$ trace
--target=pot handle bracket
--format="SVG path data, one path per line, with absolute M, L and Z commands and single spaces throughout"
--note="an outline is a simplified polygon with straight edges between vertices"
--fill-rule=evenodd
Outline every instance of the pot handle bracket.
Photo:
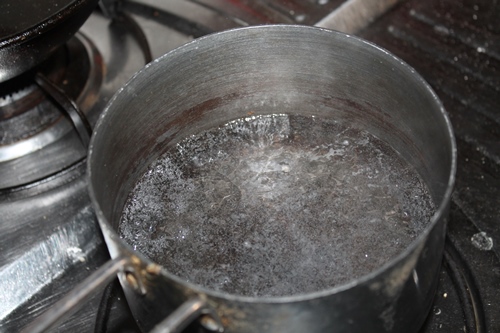
M 219 317 L 215 311 L 202 296 L 193 296 L 180 305 L 179 307 L 154 327 L 150 333 L 178 333 L 198 318 L 201 325 L 210 331 L 217 332 L 224 332 L 224 327 Z M 143 280 L 144 275 L 159 275 L 161 269 L 159 265 L 152 263 L 146 265 L 135 255 L 125 250 L 122 256 L 128 259 L 128 264 L 118 272 L 125 279 L 126 283 L 138 293 L 145 296 L 147 289 Z
M 123 274 L 126 281 L 135 291 L 141 294 L 146 294 L 146 289 L 140 276 L 143 271 L 150 274 L 158 274 L 159 266 L 153 264 L 144 267 L 139 258 L 133 255 L 129 256 L 120 256 L 107 262 L 78 285 L 41 315 L 32 322 L 22 329 L 21 333 L 41 333 L 46 331 L 53 327 L 67 317 L 81 308 L 98 290 L 111 282 L 119 274 Z M 174 333 L 179 332 L 200 316 L 200 322 L 206 328 L 213 331 L 220 332 L 224 331 L 223 326 L 219 318 L 213 309 L 201 297 L 197 296 L 186 301 L 170 315 L 156 326 L 151 333 Z
M 53 327 L 61 321 L 82 307 L 99 289 L 112 281 L 120 271 L 131 271 L 133 266 L 130 258 L 122 257 L 118 257 L 110 260 L 89 276 L 62 298 L 53 305 L 46 311 L 32 322 L 22 329 L 21 333 L 42 333 Z
M 196 319 L 200 317 L 200 324 L 210 331 L 219 332 L 224 332 L 224 328 L 220 319 L 213 309 L 209 306 L 205 300 L 198 296 L 197 296 L 190 299 L 185 302 L 166 318 L 163 321 L 156 325 L 150 333 L 176 333 L 180 332 Z

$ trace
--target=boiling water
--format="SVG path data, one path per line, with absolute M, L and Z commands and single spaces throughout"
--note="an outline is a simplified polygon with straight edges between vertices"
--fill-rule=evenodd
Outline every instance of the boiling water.
M 313 117 L 273 115 L 241 119 L 185 139 L 153 163 L 135 186 L 124 208 L 120 229 L 121 236 L 138 250 L 181 278 L 213 290 L 248 296 L 281 296 L 323 290 L 349 281 L 372 271 L 400 253 L 425 228 L 435 209 L 426 188 L 414 170 L 389 146 L 368 133 L 342 124 Z

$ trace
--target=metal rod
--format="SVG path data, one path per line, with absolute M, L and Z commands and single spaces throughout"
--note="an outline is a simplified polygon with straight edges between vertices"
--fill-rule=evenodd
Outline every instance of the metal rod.
M 210 329 L 219 332 L 223 332 L 223 327 L 212 309 L 207 305 L 205 301 L 197 297 L 190 299 L 184 303 L 165 319 L 153 328 L 153 330 L 149 333 L 177 333 L 181 331 L 201 315 L 204 314 L 210 315 L 211 319 Z
M 113 21 L 123 26 L 131 35 L 135 39 L 142 51 L 144 56 L 145 62 L 147 64 L 153 60 L 151 49 L 145 33 L 133 17 L 122 10 L 118 10 L 113 18 Z
M 315 26 L 339 31 L 351 34 L 355 34 L 367 26 L 380 16 L 389 10 L 396 4 L 405 0 L 348 0 L 328 15 L 315 24 Z
M 106 285 L 115 278 L 117 273 L 123 269 L 130 261 L 126 258 L 120 257 L 109 261 L 88 277 L 75 288 L 52 306 L 45 312 L 22 330 L 21 333 L 39 333 L 44 332 L 54 326 L 74 312 L 82 307 L 91 296 L 102 286 Z
M 35 81 L 39 87 L 59 105 L 69 117 L 79 136 L 85 148 L 88 148 L 92 131 L 91 127 L 84 113 L 79 108 L 75 102 L 63 91 L 41 73 L 37 73 L 35 77 Z

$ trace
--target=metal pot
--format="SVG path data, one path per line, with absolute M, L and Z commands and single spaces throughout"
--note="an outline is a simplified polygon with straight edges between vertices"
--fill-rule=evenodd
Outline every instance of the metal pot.
M 132 78 L 112 99 L 97 124 L 90 146 L 88 162 L 90 193 L 106 243 L 114 260 L 98 274 L 99 282 L 107 281 L 118 271 L 128 302 L 139 325 L 144 331 L 167 332 L 179 330 L 199 316 L 204 327 L 226 332 L 415 332 L 421 326 L 430 308 L 435 291 L 445 238 L 446 221 L 456 166 L 456 151 L 451 126 L 440 101 L 425 81 L 401 60 L 372 44 L 352 36 L 324 29 L 301 26 L 276 25 L 243 28 L 214 34 L 193 41 L 152 62 Z M 213 291 L 185 282 L 135 251 L 119 237 L 116 231 L 126 199 L 137 179 L 149 164 L 163 152 L 184 137 L 244 116 L 251 110 L 254 114 L 283 113 L 299 113 L 354 122 L 388 143 L 416 168 L 427 185 L 438 208 L 427 228 L 406 250 L 386 264 L 367 275 L 336 288 L 297 296 L 266 298 L 236 296 Z

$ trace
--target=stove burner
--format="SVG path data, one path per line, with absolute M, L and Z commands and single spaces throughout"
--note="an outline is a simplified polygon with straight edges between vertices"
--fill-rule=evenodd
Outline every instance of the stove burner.
M 86 115 L 92 109 L 102 82 L 103 72 L 102 58 L 94 46 L 83 34 L 77 34 L 47 60 L 34 70 L 0 84 L 0 170 L 4 176 L 11 175 L 0 180 L 0 188 L 10 187 L 41 178 L 73 163 L 84 156 L 85 152 L 81 152 L 81 147 L 76 147 L 77 153 L 67 153 L 55 158 L 61 161 L 57 167 L 46 163 L 46 167 L 38 168 L 30 167 L 33 163 L 42 164 L 39 159 L 51 159 L 60 149 L 67 149 L 67 144 L 56 144 L 70 134 L 73 128 L 72 123 L 61 110 L 61 106 L 35 83 L 35 75 L 42 75 L 61 90 L 68 98 L 76 103 L 81 111 Z

